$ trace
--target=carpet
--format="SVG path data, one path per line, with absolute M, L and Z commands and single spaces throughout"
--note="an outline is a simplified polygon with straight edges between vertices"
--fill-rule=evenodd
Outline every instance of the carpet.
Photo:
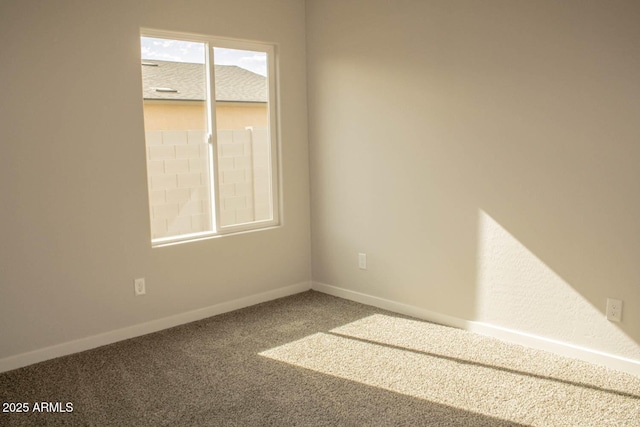
M 310 291 L 140 337 L 0 374 L 0 403 L 27 403 L 29 411 L 21 413 L 0 413 L 0 426 L 62 425 L 113 426 L 326 426 L 412 425 L 419 426 L 640 426 L 640 378 L 579 361 L 422 321 L 320 293 Z

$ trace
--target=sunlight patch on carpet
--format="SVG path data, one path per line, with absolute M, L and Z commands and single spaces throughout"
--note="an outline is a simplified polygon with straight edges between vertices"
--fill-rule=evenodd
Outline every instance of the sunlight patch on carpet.
M 325 374 L 472 412 L 506 420 L 531 425 L 636 425 L 640 415 L 640 390 L 636 390 L 637 382 L 630 382 L 630 390 L 607 390 L 605 379 L 591 377 L 592 383 L 586 383 L 578 375 L 582 362 L 533 351 L 533 357 L 526 355 L 524 348 L 466 332 L 413 320 L 377 314 L 324 333 L 317 333 L 296 341 L 259 353 L 264 357 Z M 602 390 L 609 391 L 603 400 Z

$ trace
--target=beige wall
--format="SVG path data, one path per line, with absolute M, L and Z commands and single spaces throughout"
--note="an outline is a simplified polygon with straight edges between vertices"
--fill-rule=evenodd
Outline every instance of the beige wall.
M 305 87 L 304 3 L 298 0 L 188 0 L 181 2 L 165 0 L 117 0 L 105 2 L 78 0 L 39 2 L 5 0 L 0 3 L 0 58 L 4 58 L 0 83 L 0 192 L 3 206 L 0 213 L 0 362 L 9 357 L 171 316 L 309 281 L 310 273 L 308 158 Z M 139 37 L 140 27 L 164 29 L 278 43 L 281 157 L 284 225 L 275 229 L 201 241 L 195 243 L 152 249 L 146 176 Z M 147 296 L 134 298 L 133 279 L 141 276 L 147 279 Z
M 640 322 L 640 240 L 638 191 L 640 155 L 640 90 L 637 84 L 639 8 L 637 1 L 452 1 L 314 0 L 306 2 L 311 154 L 308 150 L 305 66 L 305 3 L 298 0 L 186 0 L 143 0 L 28 2 L 13 0 L 0 2 L 0 57 L 4 58 L 0 83 L 0 192 L 2 196 L 0 262 L 0 361 L 33 351 L 309 280 L 309 258 L 317 281 L 452 316 L 542 336 L 639 360 Z M 139 57 L 140 26 L 278 43 L 280 123 L 284 226 L 276 229 L 151 250 Z M 603 321 L 604 301 L 609 295 L 625 302 L 622 324 Z M 147 277 L 147 296 L 133 298 L 132 279 Z M 309 234 L 309 156 L 312 164 L 312 258 Z M 369 254 L 369 270 L 357 270 L 357 251 Z M 87 108 L 87 99 L 101 100 L 97 107 Z
M 218 130 L 226 130 L 243 129 L 246 127 L 268 127 L 267 104 L 244 104 L 222 103 L 218 102 L 216 105 L 216 126 Z
M 542 1 L 355 0 L 313 0 L 307 2 L 307 39 L 311 164 L 313 280 L 460 319 L 547 338 L 640 361 L 640 143 L 640 88 L 638 84 L 640 3 L 636 1 Z M 615 324 L 603 319 L 607 296 L 624 300 L 623 322 Z M 369 269 L 357 269 L 357 252 L 368 253 Z
M 149 131 L 164 130 L 205 130 L 206 119 L 204 109 L 204 103 L 195 101 L 169 101 L 144 101 L 144 117 L 145 129 Z M 218 102 L 216 106 L 216 118 L 217 128 L 221 130 L 243 129 L 251 126 L 266 127 L 268 123 L 267 105 L 262 103 L 248 103 L 238 104 L 234 103 Z
M 145 130 L 150 131 L 173 130 L 204 130 L 206 127 L 206 120 L 204 102 L 180 102 L 150 101 L 144 101 L 144 122 Z

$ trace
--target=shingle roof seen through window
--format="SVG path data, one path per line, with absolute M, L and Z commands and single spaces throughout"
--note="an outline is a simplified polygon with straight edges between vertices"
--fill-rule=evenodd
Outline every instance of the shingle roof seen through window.
M 151 100 L 204 100 L 206 85 L 204 64 L 144 60 L 142 66 L 143 88 L 143 98 Z M 237 66 L 215 65 L 216 101 L 245 102 L 267 102 L 267 86 L 266 77 L 252 72 Z

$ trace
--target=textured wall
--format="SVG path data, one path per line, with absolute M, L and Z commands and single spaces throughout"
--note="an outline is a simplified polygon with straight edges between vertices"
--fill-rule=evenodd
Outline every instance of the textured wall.
M 477 321 L 640 360 L 640 167 L 640 86 L 637 79 L 640 66 L 640 4 L 636 1 L 549 1 L 341 0 L 314 0 L 307 2 L 307 39 L 311 166 L 313 277 L 316 281 L 464 319 Z M 623 322 L 614 325 L 603 319 L 607 296 L 624 300 Z M 368 253 L 369 270 L 357 269 L 357 252 Z
M 178 2 L 166 0 L 121 0 L 107 1 L 65 0 L 46 2 L 0 1 L 0 74 L 0 193 L 3 207 L 0 213 L 0 359 L 57 344 L 110 331 L 307 281 L 310 274 L 307 129 L 306 125 L 304 4 L 297 0 L 189 0 Z M 151 245 L 145 153 L 140 62 L 140 27 L 180 31 L 277 43 L 279 65 L 280 125 L 284 226 L 274 229 L 155 249 Z M 147 278 L 147 296 L 134 298 L 133 278 Z

